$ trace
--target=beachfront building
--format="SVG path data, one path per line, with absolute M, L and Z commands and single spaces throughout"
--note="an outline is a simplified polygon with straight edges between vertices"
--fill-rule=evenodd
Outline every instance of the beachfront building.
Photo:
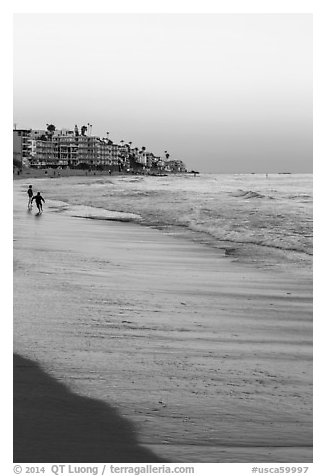
M 31 140 L 40 139 L 43 137 L 45 137 L 44 138 L 48 136 L 48 131 L 44 129 L 39 129 L 35 130 L 31 129 L 30 132 L 29 136 Z
M 30 156 L 29 163 L 30 167 L 42 168 L 51 167 L 57 167 L 57 159 L 54 153 L 54 147 L 53 142 L 36 139 L 36 140 L 30 140 L 32 152 Z
M 165 165 L 165 161 L 160 157 L 156 157 L 156 165 L 159 170 L 164 170 Z
M 153 164 L 153 162 L 154 154 L 151 152 L 145 152 L 144 156 L 145 154 L 146 166 L 147 168 L 151 168 Z
M 13 131 L 14 145 L 14 159 L 20 159 L 22 167 L 39 167 L 52 166 L 55 164 L 53 147 L 52 143 L 48 141 L 48 131 L 44 130 L 20 129 L 16 129 Z
M 96 138 L 94 146 L 95 146 L 95 151 L 94 164 L 99 168 L 104 168 L 104 169 L 112 166 L 113 162 L 111 156 L 111 149 L 110 145 L 106 139 L 104 139 Z
M 170 161 L 165 161 L 165 163 L 164 170 L 167 171 L 175 173 L 184 173 L 187 171 L 183 162 L 179 160 L 168 160 Z
M 24 140 L 24 147 L 21 146 L 22 139 L 17 139 L 18 135 L 14 133 L 14 156 L 19 157 L 22 155 L 21 150 L 25 159 L 22 164 L 27 167 L 43 168 L 50 167 L 54 168 L 61 167 L 80 167 L 107 166 L 111 165 L 111 158 L 110 149 L 107 143 L 97 137 L 75 136 L 72 131 L 65 131 L 62 135 L 61 131 L 56 131 L 50 139 L 46 134 L 39 135 L 39 133 L 35 133 L 29 131 L 28 135 L 21 136 Z
M 31 142 L 30 144 L 31 136 L 31 129 L 13 129 L 13 157 L 16 164 L 21 167 L 28 167 L 30 158 L 31 148 Z
M 146 165 L 146 155 L 144 151 L 139 151 L 138 155 L 137 160 L 138 163 L 142 165 L 141 166 L 145 167 Z
M 129 158 L 130 152 L 130 145 L 128 144 L 123 144 L 118 146 L 118 157 L 119 161 L 120 169 L 124 169 L 129 170 L 130 168 L 130 162 Z
M 96 143 L 97 137 L 92 137 L 80 135 L 81 136 L 75 136 L 75 142 L 77 149 L 77 166 L 83 165 L 87 167 L 91 167 L 96 164 L 97 155 L 96 152 Z
M 70 131 L 63 134 L 54 134 L 50 143 L 52 142 L 54 151 L 55 158 L 56 158 L 58 167 L 74 167 L 78 165 L 77 152 L 77 147 L 74 136 Z
M 117 164 L 119 163 L 119 156 L 120 158 L 119 151 L 119 147 L 121 147 L 117 144 L 111 144 L 111 149 L 110 147 L 111 152 L 111 156 L 114 163 Z
M 138 170 L 147 171 L 154 169 L 162 171 L 182 172 L 186 170 L 182 161 L 165 160 L 149 151 L 143 145 L 142 149 L 135 147 L 131 149 L 131 142 L 127 143 L 121 140 L 119 144 L 115 144 L 107 138 L 101 138 L 97 136 L 86 135 L 87 127 L 82 125 L 80 134 L 77 124 L 73 129 L 66 129 L 56 130 L 54 125 L 50 125 L 47 129 L 14 129 L 13 134 L 13 145 L 14 164 L 19 170 L 23 167 L 44 168 L 73 168 L 128 171 Z
M 13 163 L 15 168 L 21 169 L 22 167 L 22 137 L 15 131 L 14 130 L 13 137 Z

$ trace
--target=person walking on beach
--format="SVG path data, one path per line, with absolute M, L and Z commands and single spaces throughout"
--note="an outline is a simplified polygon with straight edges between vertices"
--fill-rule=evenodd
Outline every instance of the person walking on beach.
M 28 197 L 29 197 L 28 200 L 28 209 L 32 208 L 32 202 L 33 194 L 32 185 L 29 185 L 29 187 L 27 191 Z
M 33 196 L 32 201 L 32 203 L 34 199 L 35 199 L 37 207 L 39 211 L 39 213 L 42 213 L 43 210 L 42 205 L 42 200 L 45 204 L 45 201 L 43 197 L 41 195 L 38 191 L 36 196 Z

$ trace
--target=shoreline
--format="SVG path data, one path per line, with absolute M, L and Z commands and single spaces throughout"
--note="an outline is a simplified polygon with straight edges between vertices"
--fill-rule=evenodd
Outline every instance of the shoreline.
M 110 174 L 108 170 L 94 170 L 72 169 L 60 169 L 60 170 L 48 168 L 49 169 L 27 169 L 22 172 L 16 173 L 18 172 L 13 173 L 13 181 L 30 178 L 40 178 L 59 179 L 63 177 L 76 177 L 80 176 L 85 177 L 104 176 L 108 177 L 125 176 L 132 176 L 161 177 L 183 175 L 194 175 L 190 172 L 149 172 L 145 173 L 134 171 L 119 171 L 114 170 Z
M 85 193 L 85 200 L 81 199 L 82 196 L 80 186 L 107 182 L 108 186 L 115 186 L 122 180 L 133 182 L 143 181 L 148 185 L 157 177 L 153 176 L 146 182 L 147 175 L 115 174 L 111 176 L 103 175 L 98 177 L 93 175 L 83 176 L 72 175 L 64 177 L 35 177 L 35 181 L 41 180 L 40 187 L 45 187 L 47 191 L 47 198 L 53 200 L 54 209 L 58 194 L 62 197 L 58 204 L 61 211 L 64 204 L 68 208 L 62 212 L 69 214 L 69 208 L 76 209 L 76 215 L 70 215 L 83 217 L 83 207 L 85 207 L 84 213 L 86 218 L 103 219 L 110 219 L 110 213 L 114 219 L 114 214 L 138 215 L 135 219 L 129 219 L 142 226 L 154 228 L 182 239 L 188 239 L 201 245 L 208 246 L 228 256 L 234 261 L 250 267 L 289 273 L 289 266 L 294 274 L 312 274 L 312 252 L 289 246 L 285 247 L 281 244 L 274 244 L 247 239 L 242 240 L 224 238 L 220 233 L 211 233 L 206 223 L 206 229 L 202 225 L 194 226 L 188 223 L 183 224 L 174 217 L 174 223 L 170 223 L 169 217 L 157 216 L 152 220 L 155 215 L 154 209 L 150 214 L 143 213 L 141 208 L 133 210 L 133 201 L 119 203 L 115 201 L 111 202 L 111 196 L 105 203 L 95 197 L 91 202 Z M 80 197 L 79 201 L 69 200 L 73 198 L 66 192 L 72 184 L 72 192 L 78 182 Z M 27 177 L 23 177 L 27 186 L 28 185 Z M 160 179 L 154 182 L 160 185 Z M 197 220 L 195 216 L 190 218 L 190 223 L 193 218 Z M 181 175 L 173 174 L 176 178 Z
M 210 462 L 285 462 L 312 461 L 311 447 L 311 312 L 312 290 L 300 276 L 295 283 L 288 277 L 244 267 L 202 245 L 165 235 L 159 231 L 132 224 L 79 219 L 56 214 L 47 209 L 39 219 L 26 213 L 25 201 L 16 189 L 14 203 L 15 247 L 14 302 L 15 351 L 39 363 L 54 378 L 65 383 L 74 393 L 105 401 L 136 425 L 140 443 L 153 449 L 159 457 L 175 461 Z

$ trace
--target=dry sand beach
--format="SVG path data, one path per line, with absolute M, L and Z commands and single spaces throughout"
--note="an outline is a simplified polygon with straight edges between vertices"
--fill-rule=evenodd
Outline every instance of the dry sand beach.
M 287 273 L 267 272 L 237 263 L 214 249 L 135 224 L 76 218 L 53 213 L 47 200 L 44 215 L 38 216 L 26 211 L 26 198 L 17 180 L 14 184 L 14 327 L 15 375 L 15 461 L 57 461 L 76 462 L 101 461 L 244 462 L 312 462 L 312 284 L 305 277 Z M 58 424 L 48 431 L 43 418 L 65 422 L 69 438 L 76 443 L 63 452 L 61 441 L 65 425 Z M 88 445 L 87 439 L 98 442 L 102 457 Z M 78 426 L 78 411 L 88 415 Z M 28 434 L 22 430 L 27 425 L 34 425 L 34 431 Z M 116 447 L 111 448 L 117 434 Z

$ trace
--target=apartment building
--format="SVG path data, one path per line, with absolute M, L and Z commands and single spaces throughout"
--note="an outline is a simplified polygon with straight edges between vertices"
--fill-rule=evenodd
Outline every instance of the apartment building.
M 54 145 L 52 141 L 45 141 L 37 139 L 30 139 L 29 144 L 30 142 L 30 147 L 29 166 L 41 168 L 46 167 L 58 167 L 58 160 L 54 152 Z
M 78 147 L 76 143 L 73 135 L 67 133 L 65 134 L 54 134 L 50 143 L 52 142 L 53 146 L 54 155 L 57 161 L 57 166 L 65 167 L 70 166 L 74 167 L 78 165 L 78 161 L 77 154 Z
M 13 151 L 14 159 L 18 161 L 22 166 L 29 166 L 29 161 L 31 149 L 31 145 L 30 141 L 31 137 L 31 129 L 15 129 L 13 132 Z
M 130 144 L 115 144 L 107 138 L 86 135 L 84 130 L 80 135 L 77 125 L 73 130 L 65 129 L 50 131 L 43 129 L 34 130 L 30 129 L 14 129 L 13 134 L 13 145 L 14 165 L 21 167 L 32 167 L 39 168 L 54 167 L 73 167 L 96 167 L 128 170 L 132 168 L 159 168 L 163 170 L 178 172 L 184 172 L 185 168 L 182 161 L 165 161 L 151 152 L 145 151 L 145 147 L 131 149 Z
M 177 172 L 183 173 L 187 171 L 183 162 L 179 160 L 170 160 L 165 162 L 165 170 L 168 171 L 176 173 Z

